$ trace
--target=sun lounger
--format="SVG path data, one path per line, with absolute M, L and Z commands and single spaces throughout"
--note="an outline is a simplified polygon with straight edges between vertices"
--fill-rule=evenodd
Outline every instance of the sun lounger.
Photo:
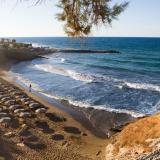
M 21 112 L 20 114 L 19 112 L 19 117 L 23 118 L 30 117 L 32 115 L 28 112 Z

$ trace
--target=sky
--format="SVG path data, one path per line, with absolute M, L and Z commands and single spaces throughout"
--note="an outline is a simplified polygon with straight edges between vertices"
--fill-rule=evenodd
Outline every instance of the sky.
M 49 37 L 66 36 L 63 29 L 63 23 L 58 21 L 55 17 L 56 13 L 59 13 L 59 9 L 55 6 L 59 0 L 46 0 L 46 3 L 37 6 L 33 6 L 33 3 L 29 2 L 15 4 L 17 0 L 0 0 L 0 37 Z M 106 27 L 102 26 L 94 27 L 92 32 L 89 36 L 120 37 L 160 37 L 160 0 L 127 0 L 131 2 L 129 6 L 119 17 L 119 19 L 114 21 L 111 26 Z M 121 2 L 124 0 L 112 0 L 117 2 Z

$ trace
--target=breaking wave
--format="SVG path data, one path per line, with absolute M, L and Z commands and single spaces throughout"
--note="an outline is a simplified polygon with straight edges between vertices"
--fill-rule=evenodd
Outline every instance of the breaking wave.
M 53 65 L 43 64 L 39 64 L 41 65 L 36 64 L 35 67 L 40 70 L 47 72 L 56 74 L 66 76 L 72 78 L 76 80 L 87 82 L 90 83 L 88 82 L 93 82 L 94 80 L 92 76 L 86 74 L 80 73 L 78 73 L 72 70 L 66 69 L 66 70 L 62 68 L 51 66 Z
M 61 63 L 64 63 L 65 61 L 65 59 L 63 58 L 61 58 Z
M 50 98 L 54 98 L 54 99 L 62 101 L 60 100 L 66 100 L 68 103 L 77 107 L 89 108 L 93 107 L 92 108 L 99 110 L 104 110 L 110 112 L 120 113 L 124 113 L 130 115 L 131 115 L 131 116 L 136 118 L 145 116 L 145 114 L 139 113 L 136 112 L 123 109 L 116 109 L 109 107 L 104 106 L 106 105 L 92 105 L 88 103 L 80 101 L 74 101 L 68 98 L 58 97 L 60 96 L 55 96 L 42 92 L 40 93 Z
M 41 88 L 40 87 L 38 84 L 36 84 L 25 78 L 20 74 L 15 74 L 14 72 L 14 76 L 15 80 L 19 80 L 17 81 L 23 84 L 23 85 L 27 87 L 31 84 L 33 89 L 36 91 L 49 98 L 52 98 L 58 100 L 64 100 L 68 101 L 69 104 L 79 107 L 89 108 L 91 107 L 95 109 L 108 111 L 108 112 L 125 113 L 130 115 L 136 118 L 137 117 L 143 117 L 144 115 L 145 114 L 138 113 L 136 112 L 123 109 L 116 109 L 109 107 L 108 107 L 104 105 L 92 105 L 88 103 L 81 101 L 76 101 L 72 100 L 69 98 L 65 98 L 53 95 L 47 93 Z
M 129 82 L 125 80 L 121 79 L 118 79 L 111 77 L 102 76 L 94 75 L 79 73 L 73 70 L 65 69 L 57 67 L 52 66 L 54 65 L 42 64 L 36 64 L 35 67 L 39 70 L 41 70 L 47 72 L 52 73 L 69 77 L 73 79 L 90 83 L 93 82 L 100 82 L 107 81 L 111 82 L 116 83 L 116 86 L 121 89 L 126 88 L 132 89 L 147 90 L 160 92 L 160 86 L 158 85 L 151 84 L 147 83 L 143 83 Z
M 39 92 L 42 92 L 43 91 L 39 86 L 38 84 L 34 83 L 27 79 L 22 76 L 21 74 L 15 73 L 10 72 L 10 74 L 13 74 L 14 80 L 16 80 L 17 82 L 17 79 L 19 83 L 22 83 L 25 87 L 29 87 L 31 83 L 33 89 Z
M 143 83 L 136 83 L 124 82 L 123 86 L 121 87 L 126 87 L 134 89 L 147 90 L 160 92 L 160 86 L 151 84 Z

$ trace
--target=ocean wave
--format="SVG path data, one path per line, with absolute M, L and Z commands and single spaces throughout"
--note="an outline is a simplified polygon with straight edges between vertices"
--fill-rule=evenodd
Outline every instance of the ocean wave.
M 136 118 L 145 116 L 145 114 L 139 113 L 136 112 L 123 109 L 116 109 L 109 107 L 104 106 L 106 105 L 99 105 L 95 106 L 97 105 L 92 105 L 88 103 L 80 101 L 74 101 L 68 98 L 61 97 L 57 96 L 55 96 L 42 92 L 40 93 L 43 94 L 45 96 L 50 97 L 48 98 L 53 98 L 60 101 L 65 100 L 70 104 L 76 106 L 76 107 L 91 108 L 91 107 L 98 110 L 104 110 L 110 112 L 121 113 L 125 113 L 131 115 L 131 116 Z
M 34 67 L 39 70 L 47 72 L 56 74 L 66 76 L 76 80 L 87 82 L 89 83 L 94 82 L 100 82 L 107 81 L 120 82 L 120 80 L 115 78 L 102 76 L 97 74 L 97 75 L 88 74 L 80 73 L 77 72 L 73 70 L 60 68 L 61 67 L 56 67 L 52 65 L 46 64 L 35 64 Z
M 43 64 L 39 64 L 41 65 L 36 64 L 35 67 L 40 70 L 47 72 L 56 74 L 65 76 L 70 77 L 76 80 L 87 82 L 93 82 L 94 80 L 95 79 L 91 76 L 86 74 L 76 72 L 73 70 L 65 69 L 57 67 L 52 66 L 54 65 Z
M 85 103 L 85 102 L 76 101 L 68 100 L 70 104 L 74 105 L 75 106 L 87 108 L 91 108 L 91 107 L 95 109 L 108 111 L 109 112 L 121 113 L 125 113 L 131 115 L 131 116 L 136 118 L 145 116 L 144 114 L 135 112 L 133 111 L 126 110 L 124 109 L 116 109 L 103 105 L 97 105 L 97 106 Z
M 48 45 L 47 45 L 39 43 L 32 43 L 32 46 L 36 48 L 38 47 L 42 48 L 40 47 L 48 48 L 52 48 Z
M 64 63 L 66 60 L 63 58 L 61 58 L 61 63 Z
M 52 66 L 54 65 L 42 64 L 36 64 L 35 67 L 40 70 L 47 72 L 52 73 L 69 77 L 73 79 L 90 83 L 98 82 L 102 82 L 107 81 L 113 83 L 113 85 L 114 85 L 121 89 L 127 88 L 132 89 L 147 90 L 151 91 L 155 91 L 160 92 L 160 86 L 148 83 L 147 83 L 129 82 L 129 81 L 112 77 L 110 76 L 95 75 L 79 73 L 73 70 L 65 69 L 57 67 Z
M 160 100 L 156 103 L 155 108 L 156 110 L 160 111 Z
M 65 100 L 68 101 L 69 104 L 73 105 L 78 107 L 91 108 L 91 107 L 95 109 L 108 111 L 108 112 L 125 113 L 130 115 L 136 118 L 141 117 L 145 116 L 143 115 L 145 114 L 134 112 L 135 111 L 131 111 L 123 109 L 116 109 L 103 105 L 92 105 L 86 102 L 80 101 L 75 101 L 69 98 L 66 98 L 58 96 L 52 95 L 48 93 L 47 93 L 41 88 L 40 87 L 38 84 L 36 84 L 29 80 L 23 77 L 21 74 L 13 73 L 15 80 L 17 80 L 25 86 L 27 87 L 31 84 L 32 85 L 32 89 L 49 98 L 51 98 L 61 101 L 61 100 Z M 159 103 L 158 104 L 159 106 Z
M 124 81 L 123 85 L 118 87 L 122 88 L 126 87 L 130 88 L 143 90 L 147 90 L 160 92 L 160 86 L 151 84 L 143 83 L 133 83 Z
M 29 87 L 31 83 L 32 87 L 32 89 L 37 90 L 35 91 L 42 92 L 43 91 L 39 86 L 38 84 L 34 83 L 31 81 L 25 78 L 20 74 L 16 73 L 11 73 L 13 76 L 15 80 L 19 80 L 17 81 L 21 83 L 26 87 Z

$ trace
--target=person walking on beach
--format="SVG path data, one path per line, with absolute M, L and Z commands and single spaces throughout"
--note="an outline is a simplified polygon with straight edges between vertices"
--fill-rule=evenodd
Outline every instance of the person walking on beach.
M 32 85 L 30 83 L 29 88 L 29 92 L 31 92 Z

